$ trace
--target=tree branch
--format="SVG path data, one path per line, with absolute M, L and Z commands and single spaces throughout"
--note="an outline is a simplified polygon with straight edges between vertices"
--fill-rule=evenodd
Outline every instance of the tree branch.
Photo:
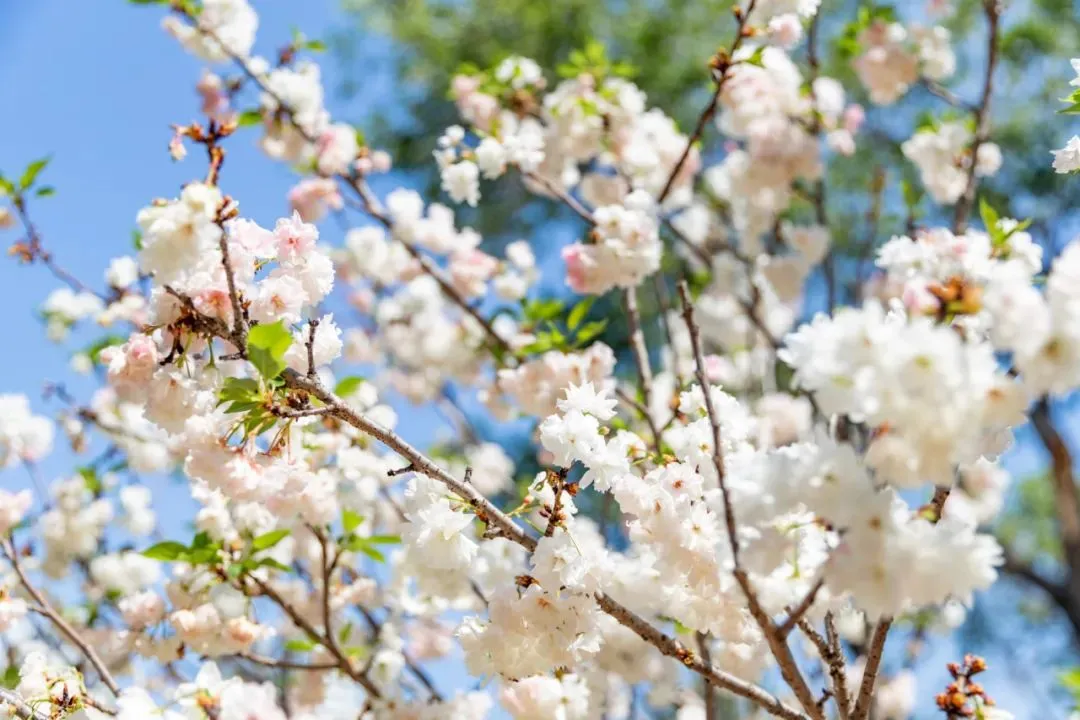
M 57 612 L 42 593 L 31 583 L 18 558 L 13 539 L 9 538 L 3 541 L 3 551 L 9 561 L 21 584 L 36 604 L 36 610 L 45 617 L 62 632 L 72 644 L 76 646 L 96 670 L 103 684 L 117 697 L 121 690 L 104 662 L 93 647 Z
M 988 138 L 990 123 L 990 108 L 993 89 L 993 78 L 999 55 L 999 30 L 1002 8 L 999 0 L 983 0 L 983 6 L 989 27 L 988 42 L 988 57 L 981 98 L 973 114 L 976 122 L 975 136 L 970 150 L 971 154 L 965 190 L 956 207 L 953 225 L 953 234 L 960 234 L 966 230 L 969 216 L 973 206 L 977 187 L 976 167 L 979 149 Z
M 735 514 L 729 490 L 727 486 L 725 464 L 722 450 L 721 421 L 712 401 L 710 384 L 706 375 L 699 328 L 695 322 L 688 284 L 684 281 L 679 284 L 679 293 L 683 308 L 683 316 L 689 333 L 696 366 L 696 375 L 712 430 L 713 450 L 713 461 L 724 506 L 725 523 L 732 556 L 733 574 L 745 597 L 751 614 L 761 630 L 786 682 L 795 694 L 803 708 L 813 718 L 821 720 L 824 716 L 802 674 L 788 645 L 760 603 L 748 574 L 741 564 L 740 551 Z

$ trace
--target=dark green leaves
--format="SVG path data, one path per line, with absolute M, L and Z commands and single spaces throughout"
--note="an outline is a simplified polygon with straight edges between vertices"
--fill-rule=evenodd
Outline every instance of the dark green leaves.
M 256 325 L 249 331 L 247 343 L 247 353 L 249 359 L 263 377 L 268 380 L 275 378 L 285 369 L 286 365 L 283 359 L 285 354 L 291 345 L 293 339 L 291 334 L 282 321 L 271 324 Z

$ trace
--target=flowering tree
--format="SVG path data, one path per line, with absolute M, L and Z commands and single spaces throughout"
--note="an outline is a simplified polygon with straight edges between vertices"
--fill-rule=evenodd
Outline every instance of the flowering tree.
M 73 449 L 93 459 L 47 489 L 0 493 L 4 564 L 0 617 L 10 661 L 3 706 L 17 718 L 380 719 L 512 717 L 533 720 L 671 716 L 712 720 L 723 712 L 794 719 L 908 717 L 917 695 L 907 668 L 917 651 L 890 669 L 886 643 L 954 627 L 975 593 L 991 586 L 1007 554 L 985 527 L 999 513 L 1007 477 L 996 461 L 1029 416 L 1052 443 L 1048 399 L 1080 387 L 1079 245 L 1049 259 L 1020 222 L 979 201 L 979 182 L 1006 164 L 989 125 L 1003 4 L 983 0 L 987 70 L 979 98 L 964 103 L 943 85 L 956 66 L 947 31 L 904 23 L 888 8 L 866 9 L 843 30 L 858 88 L 820 73 L 818 2 L 751 0 L 734 9 L 736 33 L 703 70 L 714 92 L 688 136 L 646 98 L 595 43 L 572 56 L 557 82 L 532 60 L 517 56 L 455 76 L 452 91 L 462 119 L 431 144 L 448 201 L 477 207 L 495 184 L 519 181 L 532 193 L 569 208 L 588 229 L 552 266 L 521 241 L 495 258 L 448 207 L 401 188 L 379 198 L 367 182 L 392 161 L 327 112 L 314 54 L 322 44 L 296 35 L 273 61 L 251 55 L 258 19 L 246 0 L 137 0 L 162 9 L 165 29 L 196 57 L 225 69 L 198 80 L 205 120 L 176 126 L 169 153 L 198 167 L 177 198 L 154 200 L 138 212 L 137 255 L 113 260 L 98 291 L 66 272 L 35 226 L 46 161 L 0 183 L 9 204 L 0 219 L 22 229 L 12 251 L 25 262 L 45 264 L 62 284 L 45 305 L 49 332 L 59 339 L 76 322 L 120 328 L 75 357 L 104 384 L 88 401 L 53 383 L 48 390 L 67 405 L 59 423 Z M 824 170 L 876 138 L 860 134 L 864 113 L 847 92 L 890 106 L 921 82 L 969 113 L 920 125 L 900 146 L 919 181 L 901 191 L 910 209 L 907 235 L 869 241 L 857 260 L 831 245 Z M 449 386 L 475 393 L 495 419 L 531 418 L 538 474 L 523 478 L 505 452 L 460 421 L 452 440 L 421 451 L 396 430 L 409 424 L 379 398 L 392 389 L 417 405 L 443 402 Z M 246 133 L 302 176 L 288 198 L 294 211 L 269 230 L 243 217 L 241 189 L 229 189 L 227 149 Z M 32 469 L 53 445 L 54 426 L 20 395 L 2 396 L 0 460 Z M 947 717 L 1005 718 L 974 679 L 986 663 L 967 656 L 936 703 Z M 162 534 L 152 487 L 170 469 L 182 474 L 198 507 L 188 535 Z M 631 367 L 620 369 L 591 300 L 617 295 L 630 331 Z M 456 658 L 487 686 L 450 688 L 430 667 L 441 657 Z M 699 143 L 713 121 L 728 142 L 721 159 L 707 169 Z M 332 215 L 349 224 L 343 248 L 320 246 L 318 224 Z M 569 304 L 537 296 L 538 282 L 550 274 L 583 299 Z M 826 286 L 826 311 L 803 318 L 807 281 L 820 275 Z M 931 201 L 952 217 L 947 227 L 921 226 L 917 208 Z M 1080 138 L 1054 155 L 1059 173 L 1080 170 Z M 649 328 L 638 306 L 644 296 L 663 310 Z M 855 266 L 852 292 L 836 281 Z

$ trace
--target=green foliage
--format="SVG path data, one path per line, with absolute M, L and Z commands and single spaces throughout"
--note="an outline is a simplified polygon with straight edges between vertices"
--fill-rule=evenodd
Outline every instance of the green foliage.
M 558 65 L 556 69 L 557 74 L 563 78 L 574 78 L 587 73 L 600 81 L 609 76 L 632 78 L 638 71 L 633 65 L 627 62 L 612 62 L 608 57 L 604 43 L 594 38 L 590 38 L 581 49 L 571 50 L 567 61 Z
M 1074 707 L 1080 707 L 1080 667 L 1073 667 L 1068 670 L 1061 672 L 1058 677 L 1060 685 L 1069 693 Z
M 263 121 L 263 113 L 257 109 L 249 109 L 241 112 L 237 117 L 237 123 L 239 127 L 248 127 L 261 125 Z
M 859 6 L 855 19 L 845 25 L 834 41 L 833 46 L 834 53 L 839 60 L 849 61 L 861 53 L 862 49 L 859 40 L 861 33 L 876 22 L 894 22 L 896 18 L 895 9 L 890 5 L 883 5 L 874 3 Z
M 523 301 L 522 310 L 526 327 L 530 329 L 536 340 L 520 350 L 520 354 L 524 356 L 540 354 L 553 350 L 568 351 L 584 347 L 602 334 L 607 327 L 607 319 L 583 322 L 597 298 L 591 296 L 583 299 L 567 311 L 565 303 L 557 299 L 549 298 Z
M 264 379 L 269 380 L 277 377 L 286 367 L 285 363 L 283 358 L 293 342 L 292 334 L 281 320 L 271 324 L 256 325 L 249 330 L 247 341 L 247 350 L 248 358 Z
M 256 537 L 252 541 L 251 546 L 252 550 L 256 552 L 269 549 L 275 546 L 291 533 L 288 529 L 279 529 Z

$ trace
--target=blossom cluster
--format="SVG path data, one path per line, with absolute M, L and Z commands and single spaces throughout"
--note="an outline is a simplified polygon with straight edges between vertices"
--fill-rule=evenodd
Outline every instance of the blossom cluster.
M 209 124 L 178 127 L 169 154 L 185 160 L 185 143 L 207 146 L 210 172 L 136 212 L 137 252 L 111 261 L 100 293 L 66 275 L 41 308 L 48 337 L 66 343 L 93 324 L 111 336 L 73 353 L 72 368 L 103 382 L 84 404 L 57 385 L 49 392 L 65 404 L 56 426 L 21 395 L 0 395 L 0 466 L 26 466 L 37 488 L 0 491 L 0 637 L 19 676 L 12 697 L 53 717 L 190 720 L 478 720 L 504 713 L 518 720 L 628 719 L 637 703 L 692 720 L 712 705 L 696 691 L 702 679 L 784 718 L 824 717 L 801 673 L 820 659 L 829 697 L 845 703 L 836 675 L 873 690 L 884 639 L 894 618 L 948 633 L 997 577 L 1005 552 L 991 531 L 1011 480 L 1000 461 L 1034 402 L 1080 389 L 1080 249 L 1072 243 L 1051 261 L 1024 224 L 981 203 L 982 229 L 966 226 L 979 182 L 1003 167 L 1001 149 L 968 122 L 943 119 L 915 130 L 899 150 L 935 203 L 957 210 L 952 228 L 917 226 L 865 250 L 875 277 L 857 276 L 836 307 L 835 255 L 846 251 L 825 207 L 826 169 L 868 143 L 864 104 L 894 105 L 917 83 L 945 83 L 957 70 L 948 30 L 905 23 L 877 8 L 849 28 L 854 89 L 794 54 L 820 9 L 817 0 L 761 0 L 735 12 L 736 38 L 708 67 L 715 95 L 689 136 L 592 42 L 555 76 L 519 55 L 457 73 L 449 89 L 460 119 L 432 143 L 433 163 L 450 204 L 481 207 L 491 183 L 514 182 L 571 213 L 583 232 L 562 249 L 482 237 L 456 208 L 402 187 L 379 195 L 367 183 L 393 163 L 329 110 L 320 70 L 301 35 L 274 61 L 252 54 L 259 19 L 247 0 L 172 2 L 164 28 L 190 53 L 210 64 L 195 88 Z M 247 127 L 267 156 L 299 171 L 285 215 L 266 227 L 245 216 L 220 158 Z M 873 701 L 879 717 L 910 715 L 914 678 L 904 671 L 879 684 Z M 87 462 L 47 483 L 36 472 L 58 436 Z M 615 324 L 591 315 L 597 295 L 621 298 L 630 351 L 601 334 Z M 523 419 L 525 452 L 496 443 L 467 404 L 495 420 Z M 428 668 L 447 660 L 491 685 L 448 692 Z M 420 451 L 417 406 L 436 408 L 454 428 Z M 154 477 L 171 473 L 194 510 L 184 531 Z M 60 613 L 37 585 L 80 591 L 80 602 Z M 588 296 L 572 306 L 544 297 L 552 265 L 558 290 Z M 822 625 L 835 648 L 793 648 L 796 629 L 814 644 Z M 687 270 L 676 310 L 665 261 Z M 714 154 L 699 143 L 709 121 L 728 141 Z M 808 315 L 820 276 L 829 284 L 826 311 Z M 61 650 L 42 640 L 33 613 L 53 623 Z M 1080 165 L 1068 146 L 1053 161 L 1061 173 Z M 345 224 L 340 244 L 322 222 L 332 213 Z M 38 236 L 15 251 L 40 261 Z M 655 309 L 643 315 L 637 300 L 655 291 Z M 788 689 L 771 694 L 775 663 Z

